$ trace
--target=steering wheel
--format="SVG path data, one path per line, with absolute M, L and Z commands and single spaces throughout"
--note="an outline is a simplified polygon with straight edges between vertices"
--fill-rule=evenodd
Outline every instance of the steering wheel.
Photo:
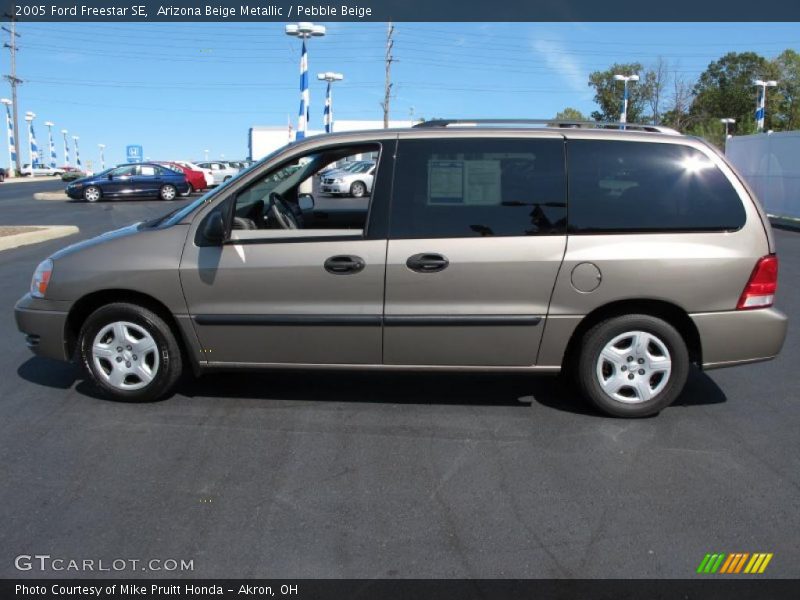
M 270 206 L 267 213 L 279 224 L 281 229 L 294 230 L 299 228 L 299 224 L 294 214 L 289 208 L 279 193 L 273 191 L 269 196 Z

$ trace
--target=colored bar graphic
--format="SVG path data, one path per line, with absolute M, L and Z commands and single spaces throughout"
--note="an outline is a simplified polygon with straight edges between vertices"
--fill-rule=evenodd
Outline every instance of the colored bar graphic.
M 697 573 L 708 574 L 713 574 L 717 573 L 722 574 L 757 574 L 764 573 L 767 566 L 773 557 L 773 553 L 708 553 L 703 558 L 696 570 Z
M 739 573 L 742 569 L 747 558 L 749 557 L 749 553 L 745 553 L 739 556 L 741 556 L 741 557 L 736 566 L 736 568 L 735 573 Z
M 734 556 L 733 554 L 729 554 L 727 559 L 724 563 L 720 571 L 720 573 L 728 573 L 731 566 L 733 562 Z
M 773 556 L 773 553 L 768 553 L 765 557 L 759 568 L 758 573 L 763 573 Z

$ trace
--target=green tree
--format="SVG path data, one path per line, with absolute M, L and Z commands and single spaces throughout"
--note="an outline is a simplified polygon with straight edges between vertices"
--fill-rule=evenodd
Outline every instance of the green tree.
M 642 83 L 646 83 L 646 74 L 641 73 L 643 66 L 639 63 L 620 64 L 616 63 L 604 71 L 596 71 L 590 74 L 588 85 L 594 88 L 595 93 L 594 100 L 600 109 L 591 113 L 592 118 L 598 121 L 620 121 L 623 96 L 623 83 L 614 79 L 614 74 L 640 74 Z M 627 114 L 627 121 L 633 123 L 642 122 L 649 99 L 650 90 L 648 85 L 641 85 L 636 82 L 628 82 L 628 88 L 629 96 Z
M 740 123 L 747 122 L 748 118 L 756 109 L 757 88 L 753 84 L 754 79 L 777 79 L 778 69 L 776 64 L 753 52 L 736 53 L 732 52 L 711 63 L 701 75 L 693 89 L 694 100 L 689 113 L 695 123 L 704 123 L 724 117 L 733 117 Z M 779 101 L 779 94 L 767 92 L 767 115 L 765 127 L 770 129 Z M 753 133 L 738 126 L 739 133 Z
M 584 114 L 577 109 L 571 107 L 567 107 L 562 111 L 558 112 L 555 117 L 556 120 L 567 121 L 585 121 L 589 120 Z
M 778 72 L 777 77 L 778 83 L 776 101 L 778 106 L 772 122 L 776 129 L 791 130 L 800 129 L 800 54 L 794 50 L 788 48 L 773 61 Z

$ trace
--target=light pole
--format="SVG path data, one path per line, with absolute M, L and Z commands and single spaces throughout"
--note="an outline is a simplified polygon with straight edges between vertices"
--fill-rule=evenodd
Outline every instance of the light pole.
M 105 170 L 104 150 L 107 146 L 104 144 L 98 144 L 98 146 L 100 153 L 100 161 L 101 171 Z
M 628 82 L 631 81 L 635 82 L 640 80 L 637 74 L 628 75 L 616 74 L 612 77 L 617 81 L 623 81 L 624 88 L 622 110 L 620 118 L 620 122 L 624 125 L 620 126 L 623 130 L 625 128 L 624 124 L 627 123 L 628 92 Z
M 725 130 L 725 134 L 723 150 L 725 151 L 727 146 L 727 141 L 729 137 L 729 125 L 735 124 L 736 120 L 733 118 L 720 118 L 720 122 L 724 124 Z
M 52 168 L 56 168 L 56 155 L 52 132 L 52 128 L 54 125 L 54 123 L 50 121 L 46 121 L 44 124 L 48 129 L 49 150 L 50 156 L 50 165 Z
M 308 75 L 308 63 L 306 41 L 313 37 L 321 37 L 325 35 L 327 29 L 322 25 L 318 25 L 308 22 L 302 22 L 294 24 L 289 24 L 285 26 L 285 33 L 291 36 L 300 38 L 302 41 L 302 46 L 300 66 L 300 78 L 301 98 L 298 119 L 298 125 L 296 135 L 297 140 L 303 139 L 306 135 L 310 113 L 309 112 L 310 97 Z
M 11 112 L 11 107 L 13 103 L 10 99 L 2 98 L 0 102 L 6 106 L 8 143 L 9 159 L 9 168 L 7 173 L 7 177 L 12 177 L 16 174 L 15 165 L 17 161 L 17 148 L 14 133 L 14 129 Z
M 65 166 L 69 166 L 70 162 L 69 155 L 68 136 L 67 138 L 68 130 L 62 128 L 61 132 L 63 136 L 64 146 L 64 154 Z
M 35 138 L 35 134 L 33 124 L 36 114 L 30 111 L 25 114 L 25 119 L 28 123 L 29 151 L 29 158 L 32 178 L 34 174 L 33 170 L 38 163 L 38 149 Z
M 79 147 L 78 140 L 79 142 L 79 137 L 73 135 L 72 138 L 74 143 L 76 160 L 76 165 L 80 170 L 82 166 L 79 151 Z
M 344 76 L 340 73 L 330 72 L 318 73 L 318 80 L 326 81 L 327 83 L 326 95 L 323 119 L 326 133 L 332 133 L 334 126 L 332 99 L 332 83 L 338 81 L 342 81 Z
M 757 104 L 755 115 L 756 117 L 757 131 L 761 133 L 764 129 L 766 96 L 766 87 L 773 87 L 777 86 L 777 81 L 773 80 L 756 80 L 752 83 L 758 87 Z
M 209 159 L 209 149 L 206 149 L 204 150 L 205 158 L 206 163 Z

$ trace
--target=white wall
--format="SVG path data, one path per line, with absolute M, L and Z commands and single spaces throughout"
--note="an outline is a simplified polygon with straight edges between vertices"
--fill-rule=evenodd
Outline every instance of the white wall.
M 800 131 L 767 133 L 744 136 L 736 136 L 728 140 L 726 154 L 728 158 L 753 189 L 770 215 L 800 218 Z
M 290 142 L 288 125 L 280 126 L 253 126 L 250 130 L 249 135 L 250 159 L 258 160 Z M 335 132 L 370 130 L 383 128 L 383 120 L 338 120 L 333 123 Z M 413 122 L 409 120 L 389 121 L 390 128 L 397 128 L 410 127 Z M 307 137 L 324 134 L 324 131 L 316 130 L 308 130 Z M 294 130 L 291 137 L 294 141 Z

